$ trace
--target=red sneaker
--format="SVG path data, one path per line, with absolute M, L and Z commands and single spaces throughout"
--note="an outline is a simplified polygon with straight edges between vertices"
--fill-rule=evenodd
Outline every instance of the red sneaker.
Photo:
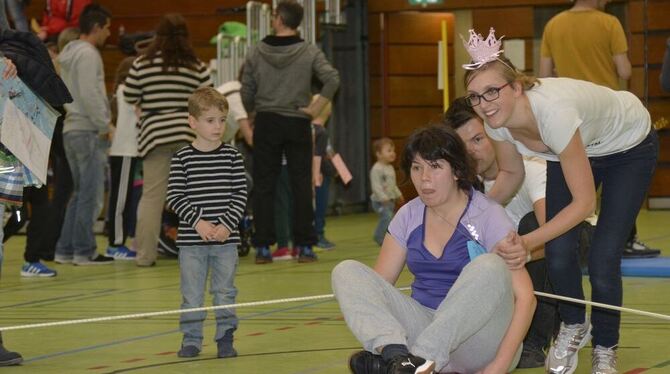
M 281 247 L 277 249 L 272 253 L 272 257 L 273 261 L 276 261 L 289 260 L 293 259 L 292 252 L 288 247 Z

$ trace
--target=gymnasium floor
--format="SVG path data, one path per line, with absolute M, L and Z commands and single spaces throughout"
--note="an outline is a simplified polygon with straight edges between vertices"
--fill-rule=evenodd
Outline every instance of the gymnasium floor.
M 25 360 L 23 366 L 0 368 L 3 373 L 185 373 L 189 372 L 262 373 L 347 373 L 347 357 L 360 346 L 344 324 L 337 304 L 331 299 L 316 301 L 278 304 L 237 309 L 240 324 L 235 343 L 240 356 L 234 359 L 216 360 L 211 313 L 205 327 L 206 344 L 200 357 L 191 360 L 176 358 L 181 337 L 178 331 L 178 314 L 153 318 L 3 332 L 6 347 L 23 353 Z M 60 274 L 54 279 L 26 279 L 19 276 L 25 237 L 17 236 L 7 241 L 0 292 L 0 325 L 4 326 L 175 309 L 180 305 L 178 268 L 175 260 L 161 259 L 156 267 L 139 269 L 131 262 L 118 262 L 111 266 L 81 267 L 54 265 Z M 328 217 L 328 237 L 338 245 L 334 251 L 320 253 L 319 263 L 302 265 L 289 261 L 260 266 L 253 264 L 253 254 L 241 259 L 236 283 L 239 289 L 238 302 L 244 302 L 315 295 L 331 294 L 329 271 L 341 259 L 352 258 L 371 264 L 378 253 L 370 237 L 376 222 L 373 214 Z M 618 366 L 622 373 L 670 373 L 670 322 L 627 314 L 623 314 Z M 624 278 L 624 306 L 670 315 L 670 278 Z M 670 256 L 670 211 L 643 211 L 638 220 L 641 239 L 654 246 L 664 248 L 664 256 Z M 581 351 L 578 373 L 590 373 L 590 348 Z M 397 285 L 406 286 L 410 278 L 405 272 Z M 543 373 L 540 368 L 514 372 L 525 374 Z M 98 245 L 104 249 L 104 238 L 98 237 Z

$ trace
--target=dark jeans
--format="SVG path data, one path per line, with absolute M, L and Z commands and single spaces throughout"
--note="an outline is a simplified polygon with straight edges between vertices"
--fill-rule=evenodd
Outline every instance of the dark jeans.
M 538 298 L 535 312 L 529 329 L 524 341 L 524 347 L 531 347 L 537 349 L 544 349 L 548 348 L 552 338 L 560 323 L 558 312 L 558 304 L 554 299 L 542 298 Z M 526 264 L 526 269 L 532 281 L 534 291 L 549 293 L 555 293 L 548 277 L 546 260 L 544 258 L 530 262 Z M 524 235 L 538 228 L 539 226 L 534 212 L 530 212 L 523 217 L 519 223 L 518 232 L 520 235 Z
M 656 164 L 658 153 L 658 137 L 653 129 L 644 141 L 630 150 L 606 156 L 589 158 L 596 188 L 602 185 L 601 202 L 601 210 L 589 253 L 588 264 L 593 301 L 618 306 L 622 304 L 621 258 L 624 246 L 649 186 Z M 583 300 L 582 276 L 578 261 L 578 247 L 579 231 L 577 226 L 564 234 L 548 242 L 545 249 L 550 279 L 557 294 Z M 547 162 L 547 183 L 546 192 L 547 220 L 555 217 L 572 199 L 559 162 Z M 591 317 L 593 344 L 608 347 L 618 344 L 619 336 L 620 313 L 594 307 Z M 585 309 L 583 305 L 559 302 L 559 310 L 562 321 L 567 324 L 584 323 Z
M 292 223 L 291 221 L 293 216 L 292 209 L 292 204 L 293 198 L 291 192 L 287 167 L 283 164 L 278 181 L 275 203 L 275 217 L 276 235 L 277 247 L 288 247 L 292 240 Z
M 293 197 L 293 234 L 294 244 L 298 246 L 312 245 L 316 243 L 316 238 L 313 222 L 311 164 L 312 166 L 312 141 L 310 120 L 305 118 L 289 117 L 267 112 L 259 112 L 256 116 L 253 138 L 254 146 L 254 161 L 253 174 L 254 186 L 253 205 L 255 230 L 253 240 L 254 246 L 269 246 L 276 242 L 274 215 L 274 206 L 276 194 L 277 181 L 281 168 L 282 153 L 286 155 L 289 178 Z
M 323 237 L 325 234 L 325 222 L 326 212 L 328 207 L 329 193 L 329 189 L 331 181 L 330 177 L 324 174 L 323 177 L 322 185 L 315 188 L 315 230 L 318 237 Z M 322 162 L 326 162 L 326 160 L 322 160 Z

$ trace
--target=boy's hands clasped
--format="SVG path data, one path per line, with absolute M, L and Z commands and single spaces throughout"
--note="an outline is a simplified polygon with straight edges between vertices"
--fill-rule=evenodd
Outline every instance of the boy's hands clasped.
M 228 239 L 230 235 L 230 231 L 227 227 L 222 224 L 215 225 L 201 218 L 196 224 L 195 229 L 200 236 L 204 241 L 216 241 L 223 242 Z

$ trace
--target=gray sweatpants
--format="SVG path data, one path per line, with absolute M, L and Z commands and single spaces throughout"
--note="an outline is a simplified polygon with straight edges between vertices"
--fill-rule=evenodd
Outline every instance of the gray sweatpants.
M 468 373 L 479 371 L 492 361 L 511 321 L 514 310 L 514 300 L 510 273 L 502 259 L 494 254 L 486 254 L 478 257 L 465 267 L 446 297 L 436 310 L 425 307 L 409 296 L 399 291 L 366 265 L 352 260 L 343 261 L 335 267 L 332 273 L 332 287 L 348 326 L 367 351 L 378 354 L 384 346 L 391 344 L 402 344 L 407 346 L 412 354 L 435 361 L 436 371 Z M 509 370 L 515 368 L 521 353 L 521 345 Z

